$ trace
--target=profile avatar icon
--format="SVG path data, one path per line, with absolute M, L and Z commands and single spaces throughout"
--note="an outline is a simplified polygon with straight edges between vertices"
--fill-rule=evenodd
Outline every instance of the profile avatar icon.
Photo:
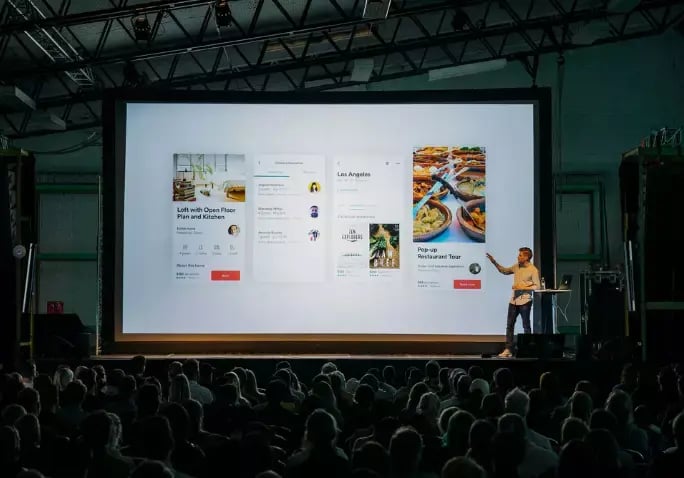
M 316 242 L 320 235 L 320 233 L 317 229 L 313 229 L 309 231 L 309 240 L 312 242 Z
M 480 273 L 481 271 L 481 266 L 477 263 L 472 263 L 471 265 L 470 263 L 469 269 L 470 273 L 475 275 Z
M 317 218 L 319 214 L 318 207 L 319 206 L 314 205 L 310 207 L 310 216 L 313 218 Z
M 234 236 L 240 235 L 239 234 L 240 230 L 238 226 L 234 224 L 228 227 L 228 234 Z
M 315 181 L 309 184 L 308 189 L 310 193 L 317 193 L 321 191 L 321 186 L 319 182 Z

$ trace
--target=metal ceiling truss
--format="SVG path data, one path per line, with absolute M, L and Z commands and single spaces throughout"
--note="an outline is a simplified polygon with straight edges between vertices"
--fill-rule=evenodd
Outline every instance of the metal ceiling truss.
M 23 32 L 53 64 L 83 62 L 83 59 L 77 50 L 65 37 L 57 27 L 35 25 L 25 29 Z M 6 5 L 10 10 L 8 14 L 9 18 L 25 22 L 45 20 L 46 16 L 34 0 L 7 0 Z M 93 73 L 87 63 L 73 69 L 64 70 L 65 74 L 75 83 L 80 86 L 88 86 L 93 85 L 94 81 Z M 45 1 L 45 6 L 54 17 L 59 14 Z
M 359 85 L 350 79 L 355 60 L 373 58 L 375 67 L 366 84 L 422 74 L 435 69 L 502 58 L 522 62 L 535 84 L 540 55 L 558 53 L 594 44 L 603 44 L 662 33 L 684 17 L 682 2 L 675 0 L 649 0 L 627 13 L 608 12 L 603 5 L 572 0 L 489 0 L 413 2 L 394 1 L 387 19 L 371 20 L 359 17 L 364 0 L 347 1 L 329 0 L 324 22 L 319 14 L 311 15 L 313 5 L 320 8 L 319 1 L 302 0 L 296 12 L 287 0 L 255 0 L 250 19 L 233 15 L 231 28 L 219 28 L 214 17 L 214 2 L 193 0 L 128 5 L 128 0 L 108 0 L 113 8 L 69 15 L 70 0 L 62 0 L 61 8 L 50 17 L 36 15 L 3 25 L 0 31 L 0 63 L 10 36 L 23 47 L 31 61 L 30 66 L 0 69 L 0 82 L 13 84 L 35 78 L 59 82 L 67 93 L 35 99 L 39 109 L 58 110 L 70 129 L 92 128 L 100 124 L 98 113 L 102 89 L 135 86 L 154 88 L 203 88 L 209 90 L 330 90 Z M 41 61 L 21 39 L 38 30 L 66 32 L 77 42 L 76 27 L 94 22 L 103 24 L 98 40 L 88 50 L 81 42 L 77 54 L 54 61 Z M 573 42 L 573 37 L 582 27 L 593 22 L 604 22 L 606 33 L 588 43 Z M 130 22 L 131 17 L 141 14 L 153 16 L 147 42 L 136 41 Z M 29 113 L 19 122 L 5 114 L 10 136 L 21 137 L 43 133 L 30 128 Z M 71 88 L 63 78 L 80 69 L 91 71 L 94 82 Z M 110 48 L 108 40 L 115 24 L 131 42 L 116 49 Z M 159 31 L 163 21 L 176 26 L 180 33 L 171 43 L 160 38 Z M 184 10 L 202 11 L 201 20 L 187 26 Z M 82 116 L 72 118 L 73 106 L 78 106 Z M 267 6 L 271 14 L 267 21 L 261 18 Z

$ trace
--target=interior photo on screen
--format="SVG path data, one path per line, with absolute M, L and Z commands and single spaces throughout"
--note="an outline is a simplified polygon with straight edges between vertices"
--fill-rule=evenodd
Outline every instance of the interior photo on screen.
M 513 258 L 521 244 L 535 244 L 536 118 L 536 102 L 435 103 L 288 103 L 126 102 L 119 182 L 121 186 L 117 289 L 119 340 L 199 334 L 203 337 L 249 334 L 502 335 L 511 281 L 486 266 L 486 254 Z
M 227 154 L 173 154 L 175 176 L 173 180 L 173 201 L 196 201 L 205 202 L 209 201 L 221 203 L 226 202 L 244 202 L 246 193 L 245 178 L 245 155 Z

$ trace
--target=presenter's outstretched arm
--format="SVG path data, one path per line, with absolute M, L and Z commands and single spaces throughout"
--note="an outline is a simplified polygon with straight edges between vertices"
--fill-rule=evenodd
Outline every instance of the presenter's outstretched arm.
M 510 268 L 502 266 L 497 262 L 491 254 L 487 253 L 486 252 L 486 256 L 490 261 L 497 269 L 499 272 L 505 275 L 509 275 L 514 273 L 514 271 Z

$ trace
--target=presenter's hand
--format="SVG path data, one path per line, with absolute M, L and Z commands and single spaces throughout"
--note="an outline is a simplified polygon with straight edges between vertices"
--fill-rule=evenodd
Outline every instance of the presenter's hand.
M 492 255 L 488 253 L 486 253 L 486 257 L 490 260 L 491 263 L 492 261 L 492 264 L 496 264 L 496 262 Z

